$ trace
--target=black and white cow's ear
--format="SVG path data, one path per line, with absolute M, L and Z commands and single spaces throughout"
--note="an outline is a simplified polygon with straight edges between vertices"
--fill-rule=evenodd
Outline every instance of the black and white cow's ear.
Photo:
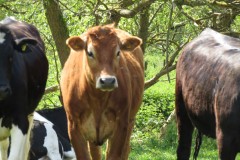
M 32 38 L 23 38 L 19 39 L 16 39 L 15 42 L 15 46 L 16 44 L 15 49 L 16 49 L 20 52 L 25 53 L 28 51 L 28 44 L 35 45 L 37 44 L 37 40 L 36 40 Z
M 131 51 L 135 49 L 137 47 L 142 44 L 142 40 L 139 38 L 135 36 L 130 36 L 132 37 L 128 37 L 124 39 L 121 39 L 121 44 L 120 46 L 121 50 Z

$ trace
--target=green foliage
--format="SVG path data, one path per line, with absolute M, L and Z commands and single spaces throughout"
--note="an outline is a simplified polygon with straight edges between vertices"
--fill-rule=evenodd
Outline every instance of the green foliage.
M 136 121 L 135 130 L 139 136 L 141 135 L 146 137 L 151 136 L 152 132 L 159 132 L 159 130 L 174 108 L 174 81 L 171 82 L 171 83 L 164 81 L 156 84 L 144 92 L 144 95 L 142 105 L 137 115 Z M 162 77 L 165 78 L 167 77 Z

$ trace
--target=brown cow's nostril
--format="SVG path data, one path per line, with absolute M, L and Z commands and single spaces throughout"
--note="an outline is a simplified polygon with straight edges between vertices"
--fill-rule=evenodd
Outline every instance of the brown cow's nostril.
M 116 77 L 114 76 L 101 76 L 103 77 L 99 77 L 96 83 L 96 88 L 100 89 L 104 91 L 109 91 L 113 90 L 113 89 L 118 87 L 118 83 Z
M 104 85 L 113 85 L 115 83 L 116 79 L 113 77 L 109 77 L 111 78 L 100 78 L 100 83 Z

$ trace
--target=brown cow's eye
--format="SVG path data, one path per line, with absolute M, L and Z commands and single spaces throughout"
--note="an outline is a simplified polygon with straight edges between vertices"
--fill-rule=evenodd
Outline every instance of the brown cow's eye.
M 120 55 L 120 51 L 117 52 L 117 57 L 121 56 Z
M 89 51 L 87 53 L 89 57 L 94 58 L 94 56 L 93 52 Z

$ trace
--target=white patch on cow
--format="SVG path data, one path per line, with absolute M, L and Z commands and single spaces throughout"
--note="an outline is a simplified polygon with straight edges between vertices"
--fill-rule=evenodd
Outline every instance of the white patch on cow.
M 34 112 L 34 116 L 33 119 L 36 120 L 43 122 L 45 122 L 53 125 L 53 123 L 48 120 L 39 114 L 40 113 Z
M 5 39 L 4 36 L 5 38 L 6 33 L 2 32 L 0 32 L 0 44 L 4 43 Z
M 13 124 L 10 132 L 11 136 L 11 142 L 10 151 L 9 155 L 8 160 L 16 160 L 18 159 L 27 160 L 30 147 L 30 140 L 29 142 L 30 135 L 30 131 L 32 127 L 33 121 L 33 116 L 32 114 L 28 116 L 29 126 L 29 128 L 27 134 L 23 134 L 21 130 L 17 126 Z
M 26 159 L 25 156 L 25 148 L 27 139 L 27 135 L 23 135 L 22 131 L 17 127 L 19 126 L 13 125 L 11 131 L 11 141 L 10 152 L 8 160 L 12 160 L 21 159 L 25 160 Z
M 48 154 L 47 154 L 50 159 L 56 160 L 60 160 L 62 159 L 60 154 L 59 151 L 59 147 L 58 138 L 56 132 L 52 129 L 53 125 L 48 123 L 44 123 L 44 125 L 46 129 L 47 134 L 44 140 L 44 145 L 47 149 L 48 150 Z
M 73 148 L 70 149 L 72 150 L 65 152 L 64 153 L 64 157 L 72 159 L 76 157 L 75 153 Z
M 37 121 L 45 122 L 44 124 L 46 131 L 46 137 L 45 137 L 43 146 L 47 148 L 47 156 L 49 159 L 56 160 L 62 160 L 61 155 L 59 152 L 59 147 L 58 138 L 56 133 L 54 129 L 53 128 L 53 123 L 46 119 L 36 112 L 34 112 L 34 120 L 39 120 Z

